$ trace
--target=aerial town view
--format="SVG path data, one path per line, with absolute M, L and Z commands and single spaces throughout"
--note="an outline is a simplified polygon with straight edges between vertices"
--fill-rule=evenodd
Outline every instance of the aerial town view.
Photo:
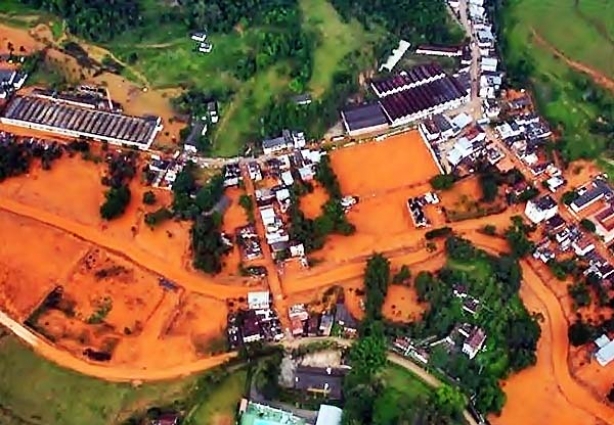
M 614 0 L 285 0 L 0 0 L 0 425 L 614 425 Z

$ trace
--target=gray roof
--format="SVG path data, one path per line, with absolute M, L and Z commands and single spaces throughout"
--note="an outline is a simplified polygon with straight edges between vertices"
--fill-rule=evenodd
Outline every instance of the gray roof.
M 289 143 L 288 142 L 286 138 L 282 136 L 279 136 L 279 137 L 268 139 L 263 140 L 262 145 L 264 149 L 277 147 L 280 146 L 285 146 Z
M 347 126 L 350 131 L 359 130 L 381 125 L 387 124 L 388 122 L 381 107 L 379 102 L 356 106 L 355 107 L 342 111 L 342 116 Z
M 346 306 L 342 303 L 338 303 L 336 306 L 335 319 L 336 322 L 343 322 L 343 326 L 347 328 L 356 328 L 357 322 L 352 316 Z
M 534 201 L 535 205 L 541 210 L 548 210 L 555 207 L 557 204 L 556 202 L 550 195 L 546 195 Z
M 583 194 L 574 200 L 572 203 L 576 208 L 581 208 L 587 204 L 604 195 L 613 192 L 609 186 L 606 182 L 599 180 L 595 180 L 593 188 L 589 189 Z
M 295 375 L 295 388 L 301 390 L 311 390 L 315 389 L 328 392 L 328 397 L 332 399 L 341 399 L 342 395 L 343 378 L 349 370 L 345 369 L 322 368 L 316 367 L 298 366 Z

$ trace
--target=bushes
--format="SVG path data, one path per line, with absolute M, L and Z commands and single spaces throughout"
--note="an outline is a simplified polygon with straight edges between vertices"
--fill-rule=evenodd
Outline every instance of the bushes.
M 411 277 L 411 272 L 408 266 L 406 265 L 402 265 L 401 269 L 393 276 L 392 283 L 395 284 L 403 284 L 407 282 Z
M 114 219 L 122 215 L 125 211 L 131 200 L 131 193 L 129 187 L 126 185 L 122 185 L 117 188 L 113 187 L 106 192 L 105 197 L 105 201 L 100 208 L 100 214 L 103 219 L 110 220 Z
M 239 199 L 239 204 L 245 211 L 249 223 L 253 223 L 255 222 L 254 211 L 254 204 L 252 198 L 247 194 L 242 194 Z
M 430 180 L 431 187 L 435 190 L 448 190 L 453 187 L 455 181 L 455 177 L 450 174 L 441 174 L 433 177 Z
M 155 211 L 150 213 L 146 213 L 144 220 L 148 226 L 153 227 L 166 221 L 172 218 L 172 213 L 168 208 L 162 207 Z
M 152 205 L 156 203 L 156 196 L 154 192 L 152 191 L 148 191 L 144 193 L 143 196 L 142 202 L 147 205 Z
M 439 228 L 431 230 L 425 233 L 425 239 L 430 240 L 442 237 L 446 237 L 452 234 L 453 232 L 452 228 L 448 227 L 441 227 L 443 228 Z
M 569 326 L 568 331 L 568 337 L 571 344 L 576 347 L 583 345 L 589 342 L 594 338 L 595 334 L 595 329 L 590 325 L 586 323 L 581 320 L 578 320 Z
M 577 192 L 575 191 L 568 191 L 564 193 L 563 194 L 561 198 L 561 199 L 564 204 L 569 205 L 575 201 L 578 197 L 579 196 Z
M 574 304 L 574 308 L 585 307 L 590 305 L 591 301 L 591 297 L 590 292 L 587 286 L 584 282 L 579 282 L 568 286 L 568 292 L 572 299 Z

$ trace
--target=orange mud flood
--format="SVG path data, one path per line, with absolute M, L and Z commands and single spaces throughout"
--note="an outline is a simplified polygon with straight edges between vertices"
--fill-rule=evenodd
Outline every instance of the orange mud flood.
M 386 318 L 396 322 L 408 322 L 420 319 L 421 315 L 426 309 L 428 305 L 419 303 L 415 289 L 411 287 L 402 285 L 389 285 L 386 299 L 383 308 L 383 313 Z
M 300 198 L 300 208 L 301 210 L 307 218 L 314 219 L 321 215 L 321 209 L 324 204 L 328 201 L 328 195 L 325 189 L 318 184 L 319 183 L 314 183 L 314 191 L 305 195 Z
M 73 264 L 87 252 L 88 244 L 51 227 L 42 225 L 32 220 L 25 218 L 0 210 L 0 232 L 2 239 L 0 246 L 0 303 L 1 309 L 21 321 L 25 320 L 35 308 L 55 286 L 61 284 L 70 272 Z
M 456 210 L 465 211 L 480 200 L 482 196 L 482 192 L 477 177 L 470 177 L 456 183 L 450 190 L 438 192 L 441 203 L 442 206 L 451 211 Z
M 366 196 L 402 187 L 425 183 L 432 177 L 440 173 L 418 131 L 410 131 L 410 132 L 388 138 L 380 142 L 371 142 L 338 149 L 331 153 L 332 165 L 339 178 L 343 193 L 347 195 Z

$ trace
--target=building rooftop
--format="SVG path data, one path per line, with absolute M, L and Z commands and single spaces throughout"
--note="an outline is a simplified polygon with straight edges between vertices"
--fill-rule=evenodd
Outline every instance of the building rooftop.
M 354 131 L 382 125 L 389 124 L 379 102 L 352 107 L 341 112 L 342 116 L 348 130 L 349 131 Z
M 304 391 L 318 392 L 323 394 L 327 394 L 328 398 L 337 400 L 342 398 L 342 394 L 343 380 L 349 369 L 311 367 L 307 366 L 298 366 L 295 373 L 295 388 Z
M 356 328 L 357 324 L 356 319 L 352 316 L 347 308 L 344 303 L 337 303 L 336 306 L 335 317 L 335 321 L 339 323 L 343 326 L 347 328 Z
M 549 195 L 545 195 L 532 201 L 535 206 L 539 209 L 543 211 L 548 210 L 557 206 L 557 204 L 555 200 Z
M 146 118 L 127 115 L 115 112 L 99 110 L 55 101 L 34 96 L 16 96 L 9 103 L 5 109 L 3 116 L 8 119 L 25 123 L 32 123 L 50 128 L 50 130 L 79 132 L 92 137 L 110 138 L 122 142 L 148 146 L 152 143 L 159 123 L 159 118 L 155 117 Z
M 610 342 L 600 348 L 597 352 L 595 356 L 598 362 L 601 366 L 605 366 L 611 362 L 614 358 L 614 341 L 610 341 Z
M 434 78 L 440 77 L 444 77 L 445 73 L 440 65 L 436 63 L 430 63 L 417 66 L 409 70 L 390 77 L 373 80 L 371 84 L 372 88 L 378 93 L 385 93 L 394 90 L 402 89 L 409 86 L 422 84 Z
M 594 180 L 590 188 L 586 188 L 587 190 L 573 201 L 571 205 L 576 209 L 580 209 L 586 206 L 597 199 L 607 194 L 611 194 L 612 190 L 606 182 L 601 180 Z
M 305 420 L 296 416 L 289 412 L 279 409 L 257 403 L 249 402 L 247 407 L 240 420 L 240 425 L 306 425 Z
M 436 106 L 441 104 L 466 97 L 466 92 L 464 88 L 454 77 L 445 76 L 436 80 L 383 97 L 380 101 L 383 108 L 390 120 L 395 120 Z
M 338 425 L 341 423 L 343 412 L 339 407 L 322 404 L 320 407 L 317 418 L 316 425 Z

